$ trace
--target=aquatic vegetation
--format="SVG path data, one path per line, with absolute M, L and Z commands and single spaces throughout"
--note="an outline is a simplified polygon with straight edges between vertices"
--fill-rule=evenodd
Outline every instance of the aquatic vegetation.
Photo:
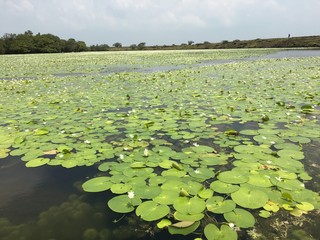
M 306 188 L 306 183 L 313 178 L 305 170 L 303 145 L 320 141 L 319 122 L 319 58 L 303 58 L 258 60 L 249 62 L 242 61 L 217 65 L 209 65 L 207 60 L 214 59 L 239 58 L 266 53 L 264 50 L 226 51 L 121 53 L 91 53 L 43 56 L 50 61 L 44 65 L 38 63 L 42 56 L 22 57 L 31 62 L 31 70 L 22 65 L 21 71 L 8 71 L 11 62 L 13 70 L 21 60 L 13 56 L 4 56 L 6 61 L 4 70 L 0 70 L 0 77 L 13 79 L 0 81 L 0 158 L 19 155 L 27 167 L 39 167 L 43 165 L 60 166 L 67 168 L 97 165 L 99 173 L 83 183 L 83 190 L 90 193 L 108 191 L 112 196 L 105 204 L 116 213 L 134 215 L 172 234 L 188 235 L 195 232 L 208 239 L 237 239 L 237 231 L 254 227 L 256 221 L 262 221 L 285 210 L 294 216 L 302 216 L 320 208 L 319 194 Z M 157 66 L 175 65 L 180 67 L 163 70 Z M 90 236 L 96 234 L 90 229 L 83 234 Z M 38 79 L 16 79 L 33 76 Z M 121 65 L 122 71 L 114 70 Z

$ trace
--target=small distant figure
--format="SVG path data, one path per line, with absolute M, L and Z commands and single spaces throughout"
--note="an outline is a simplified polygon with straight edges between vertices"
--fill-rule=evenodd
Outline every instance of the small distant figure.
M 288 34 L 288 38 L 292 37 L 290 36 L 292 35 Z

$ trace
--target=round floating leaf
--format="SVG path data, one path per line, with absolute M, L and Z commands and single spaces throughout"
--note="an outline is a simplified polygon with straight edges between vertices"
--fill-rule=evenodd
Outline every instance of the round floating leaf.
M 44 128 L 39 128 L 41 129 L 36 129 L 34 132 L 35 135 L 45 135 L 49 133 L 49 131 L 48 130 Z
M 202 189 L 199 193 L 198 191 L 198 195 L 200 198 L 207 199 L 211 197 L 212 197 L 213 193 L 214 193 L 213 190 L 209 189 L 204 189 L 206 188 Z
M 204 200 L 197 197 L 190 198 L 186 197 L 179 197 L 174 203 L 174 208 L 179 212 L 183 214 L 193 214 L 202 213 L 205 209 L 206 205 Z
M 162 219 L 158 224 L 157 222 L 157 227 L 160 229 L 162 229 L 171 225 L 173 223 L 169 220 L 167 219 Z
M 196 221 L 198 222 L 193 223 L 191 226 L 183 228 L 181 228 L 170 226 L 168 228 L 169 233 L 172 234 L 176 234 L 185 235 L 185 236 L 193 232 L 199 227 L 200 223 L 200 221 Z
M 196 178 L 203 179 L 209 179 L 214 177 L 215 175 L 214 171 L 211 170 L 206 168 L 197 168 L 196 170 L 192 171 L 189 172 L 189 175 Z
M 298 204 L 297 203 L 296 207 L 301 210 L 306 211 L 311 211 L 315 208 L 314 207 L 311 203 L 306 202 L 302 202 Z
M 238 191 L 231 193 L 232 200 L 237 204 L 242 207 L 252 209 L 256 209 L 262 207 L 267 203 L 269 199 L 267 195 L 267 194 L 262 191 L 258 190 L 251 190 L 247 188 L 241 187 Z
M 292 158 L 297 160 L 301 160 L 304 159 L 304 155 L 302 151 L 291 150 L 281 149 L 283 150 L 279 150 L 277 153 L 280 157 L 287 158 Z
M 161 193 L 161 188 L 157 186 L 136 186 L 138 187 L 134 187 L 134 191 L 137 197 L 140 197 L 142 199 L 151 199 L 157 196 Z
M 179 192 L 175 191 L 166 190 L 162 190 L 160 194 L 157 196 L 153 198 L 153 202 L 154 201 L 160 204 L 165 204 L 170 205 L 174 203 L 175 201 L 179 196 Z
M 124 184 L 120 183 L 118 184 L 113 184 L 111 187 L 111 192 L 115 193 L 116 194 L 122 194 L 128 192 L 129 192 L 132 187 L 132 186 L 128 184 Z
M 223 197 L 219 196 L 215 196 L 210 198 L 209 198 L 206 203 L 206 206 L 208 210 L 214 213 L 218 213 L 219 214 L 229 212 L 235 209 L 236 207 L 236 205 L 234 201 L 230 200 L 225 200 Z
M 179 212 L 176 211 L 174 214 L 174 218 L 177 220 L 182 221 L 191 221 L 195 222 L 196 221 L 200 221 L 203 217 L 204 219 L 204 215 L 203 213 L 191 214 L 183 214 Z
M 262 187 L 270 187 L 274 185 L 270 182 L 270 181 L 268 177 L 266 175 L 258 174 L 254 174 L 256 175 L 251 175 L 250 174 L 248 183 L 255 186 Z
M 220 193 L 226 194 L 231 193 L 237 191 L 240 187 L 237 185 L 235 185 L 227 183 L 222 182 L 218 180 L 216 181 L 215 181 L 210 184 L 210 188 L 214 191 Z
M 243 209 L 242 209 L 237 208 L 232 211 L 224 214 L 224 217 L 228 222 L 233 223 L 238 227 L 243 228 L 249 228 L 254 226 L 255 222 L 254 216 L 249 212 Z
M 260 210 L 259 215 L 261 217 L 265 218 L 269 218 L 271 215 L 272 214 L 268 211 L 264 210 Z
M 51 160 L 47 158 L 37 158 L 32 160 L 31 160 L 26 163 L 26 167 L 37 167 L 42 166 L 46 164 Z
M 207 239 L 208 240 L 237 240 L 237 233 L 232 229 L 229 226 L 223 225 L 219 228 L 213 224 L 208 224 L 204 229 L 204 234 Z
M 115 212 L 120 213 L 127 213 L 131 212 L 135 209 L 134 207 L 140 204 L 141 204 L 141 199 L 135 197 L 133 198 L 129 198 L 128 195 L 119 195 L 121 196 L 117 196 L 108 201 L 108 204 L 109 208 Z
M 225 183 L 236 184 L 244 183 L 248 181 L 249 179 L 248 177 L 244 175 L 240 172 L 236 171 L 224 171 L 226 172 L 222 172 L 218 175 L 218 179 L 223 182 Z
M 178 222 L 171 225 L 172 226 L 178 228 L 185 228 L 190 226 L 194 224 L 194 221 L 180 221 L 182 222 Z
M 170 210 L 170 209 L 167 205 L 159 204 L 153 201 L 146 201 L 139 205 L 136 210 L 136 215 L 141 217 L 143 220 L 148 221 L 154 221 L 162 218 L 169 214 Z
M 110 182 L 110 178 L 108 177 L 97 177 L 92 179 L 91 179 L 82 184 L 82 187 L 84 191 L 89 192 L 99 192 L 104 191 L 110 189 L 110 187 L 114 184 Z

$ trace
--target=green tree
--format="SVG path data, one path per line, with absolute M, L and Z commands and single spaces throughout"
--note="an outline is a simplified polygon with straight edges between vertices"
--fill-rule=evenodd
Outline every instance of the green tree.
M 123 45 L 119 42 L 117 42 L 112 45 L 116 48 L 121 48 L 122 46 Z
M 142 43 L 139 43 L 137 47 L 138 47 L 139 50 L 141 50 L 145 48 L 146 43 L 144 42 L 140 42 Z
M 34 38 L 35 46 L 35 51 L 39 53 L 58 53 L 63 51 L 64 45 L 60 38 L 51 34 L 45 34 L 41 35 L 39 32 Z
M 29 53 L 33 53 L 35 48 L 34 42 L 34 38 L 31 31 L 28 31 L 23 34 L 18 34 L 13 40 L 10 45 L 9 52 L 10 53 L 24 53 L 22 54 Z
M 5 52 L 4 41 L 1 37 L 0 39 L 0 54 L 4 54 Z

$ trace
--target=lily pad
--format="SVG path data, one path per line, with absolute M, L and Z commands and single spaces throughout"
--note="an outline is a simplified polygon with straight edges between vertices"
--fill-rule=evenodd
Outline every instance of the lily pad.
M 230 200 L 226 200 L 221 196 L 215 196 L 210 198 L 209 198 L 206 203 L 206 206 L 208 210 L 209 211 L 220 214 L 232 211 L 233 210 L 236 208 L 236 205 L 234 201 Z
M 231 192 L 231 197 L 234 202 L 240 206 L 245 207 L 243 208 L 256 209 L 262 207 L 267 203 L 269 199 L 267 195 L 267 194 L 262 191 L 258 190 L 250 190 L 246 188 L 242 187 L 237 191 L 232 193 Z
M 141 199 L 135 197 L 133 198 L 129 198 L 128 195 L 121 195 L 114 197 L 108 201 L 108 204 L 109 208 L 115 212 L 120 213 L 128 213 L 134 211 L 135 207 L 141 204 Z
M 216 192 L 220 193 L 225 194 L 231 193 L 237 191 L 240 187 L 238 185 L 234 185 L 229 183 L 225 183 L 221 181 L 218 180 L 213 182 L 210 185 L 210 189 L 211 189 Z
M 113 184 L 114 183 L 110 182 L 110 178 L 108 177 L 95 177 L 97 178 L 93 178 L 83 183 L 82 186 L 83 190 L 87 192 L 99 192 L 108 190 Z
M 237 226 L 241 228 L 248 228 L 253 227 L 255 223 L 255 219 L 253 215 L 249 212 L 243 209 L 237 208 L 232 211 L 224 214 L 224 217 L 228 222 L 233 223 Z
M 234 184 L 238 184 L 247 182 L 249 179 L 248 177 L 237 171 L 224 171 L 226 172 L 222 172 L 218 175 L 218 179 L 223 182 L 225 183 Z
M 161 204 L 159 204 L 153 201 L 146 201 L 139 205 L 136 210 L 136 215 L 141 217 L 143 220 L 148 221 L 154 221 L 162 218 L 169 214 L 170 210 L 170 209 L 167 205 Z
M 183 228 L 171 226 L 168 227 L 168 230 L 170 234 L 177 234 L 186 236 L 187 235 L 195 231 L 200 225 L 200 221 L 196 221 L 198 222 L 193 223 L 191 226 Z
M 205 237 L 209 240 L 235 240 L 238 238 L 236 232 L 228 226 L 224 225 L 221 226 L 220 229 L 215 225 L 213 224 L 208 224 L 204 229 L 204 233 Z

